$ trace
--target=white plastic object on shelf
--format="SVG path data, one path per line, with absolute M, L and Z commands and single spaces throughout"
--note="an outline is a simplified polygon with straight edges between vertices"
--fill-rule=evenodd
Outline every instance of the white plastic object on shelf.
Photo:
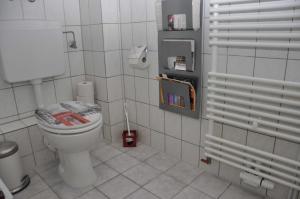
M 155 4 L 156 20 L 157 25 L 157 29 L 158 31 L 162 31 L 163 30 L 162 17 L 162 2 L 161 0 L 157 0 Z
M 200 29 L 201 12 L 201 0 L 194 0 L 192 1 L 192 5 L 193 21 L 193 29 L 196 31 Z

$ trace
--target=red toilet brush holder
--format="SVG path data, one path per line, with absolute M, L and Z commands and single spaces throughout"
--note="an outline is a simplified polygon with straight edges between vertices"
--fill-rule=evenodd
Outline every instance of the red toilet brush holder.
M 124 130 L 122 135 L 123 139 L 123 147 L 136 147 L 137 141 L 137 131 L 135 130 L 130 130 L 130 136 L 129 133 L 127 130 Z

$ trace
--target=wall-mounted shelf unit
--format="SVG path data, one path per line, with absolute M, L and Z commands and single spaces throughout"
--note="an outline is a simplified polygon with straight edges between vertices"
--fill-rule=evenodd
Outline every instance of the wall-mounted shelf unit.
M 172 112 L 195 118 L 199 118 L 200 114 L 200 108 L 202 92 L 201 87 L 201 56 L 202 36 L 202 32 L 201 28 L 196 31 L 192 30 L 193 19 L 191 15 L 192 11 L 192 0 L 164 0 L 162 4 L 163 28 L 165 30 L 168 28 L 168 16 L 175 14 L 186 14 L 187 22 L 186 20 L 187 30 L 177 31 L 159 31 L 158 34 L 158 44 L 159 66 L 159 75 L 165 74 L 171 79 L 160 79 L 160 108 Z M 195 93 L 192 92 L 193 89 Z

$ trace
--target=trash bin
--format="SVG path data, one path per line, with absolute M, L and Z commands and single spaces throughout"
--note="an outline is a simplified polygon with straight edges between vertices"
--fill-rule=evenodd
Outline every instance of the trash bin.
M 25 175 L 20 158 L 18 151 L 19 149 L 17 143 L 8 141 L 4 142 L 0 142 L 0 177 L 4 182 L 12 194 L 18 193 L 19 192 L 26 188 L 29 184 L 30 183 L 30 179 L 28 175 Z

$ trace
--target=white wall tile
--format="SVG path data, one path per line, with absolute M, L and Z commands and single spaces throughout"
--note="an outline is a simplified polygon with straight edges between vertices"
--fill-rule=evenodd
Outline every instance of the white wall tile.
M 248 133 L 247 140 L 247 145 L 254 148 L 266 151 L 272 153 L 274 148 L 275 138 L 273 137 L 268 136 L 261 134 L 249 131 Z
M 277 139 L 275 143 L 275 146 L 274 153 L 278 155 L 292 159 L 297 160 L 299 154 L 300 148 L 300 144 L 298 144 L 294 143 L 279 139 Z
M 155 131 L 163 133 L 164 131 L 164 126 L 165 122 L 164 117 L 164 111 L 155 106 L 150 106 L 150 128 Z
M 86 26 L 81 26 L 82 35 L 82 39 L 83 49 L 86 50 L 92 50 L 92 39 L 91 30 L 91 26 L 85 25 Z
M 42 0 L 37 0 L 34 2 L 30 2 L 27 0 L 22 0 L 22 1 L 24 16 L 25 19 L 45 19 L 44 1 Z
M 80 9 L 79 0 L 64 0 L 64 4 L 65 18 L 66 25 L 80 25 Z
M 111 126 L 111 133 L 112 143 L 122 143 L 122 133 L 124 129 L 124 124 L 122 123 L 121 123 Z
M 136 111 L 136 102 L 131 100 L 126 100 L 127 104 L 127 108 L 129 120 L 131 122 L 135 122 L 135 124 L 137 120 Z
M 240 144 L 246 144 L 247 131 L 246 130 L 234 127 L 233 126 L 223 125 L 223 138 L 224 138 L 231 141 L 236 142 Z
M 106 68 L 105 61 L 105 56 L 104 52 L 92 52 L 93 61 L 94 63 L 94 67 L 95 75 L 101 77 L 105 77 L 106 75 L 106 70 L 105 66 Z
M 125 75 L 124 78 L 125 94 L 126 99 L 130 99 L 135 100 L 135 90 L 134 77 Z
M 105 23 L 119 23 L 120 21 L 119 4 L 119 0 L 101 0 L 102 12 L 102 22 Z
M 0 90 L 0 118 L 8 117 L 9 116 L 15 115 L 17 114 L 17 110 L 14 98 L 13 90 L 11 89 L 3 89 L 5 90 Z
M 54 81 L 56 94 L 57 100 L 59 102 L 73 100 L 72 87 L 71 79 L 67 78 L 68 79 L 62 79 L 56 80 Z
M 131 0 L 132 12 L 132 22 L 137 22 L 146 21 L 147 17 L 147 7 L 146 9 L 147 3 L 146 5 L 146 0 Z
M 280 59 L 276 59 L 260 58 L 256 58 L 255 63 L 254 75 L 255 77 L 266 78 L 281 80 L 283 80 L 284 79 L 286 63 L 286 60 Z
M 54 83 L 53 81 L 48 81 L 50 82 L 45 82 L 42 84 L 42 88 L 44 92 L 43 93 L 43 101 L 45 106 L 53 104 L 55 104 L 57 100 L 56 99 Z
M 79 52 L 69 52 L 69 57 L 70 67 L 71 75 L 73 76 L 77 76 L 83 74 L 84 74 L 84 63 L 83 52 L 81 51 L 77 51 Z
M 89 51 L 83 51 L 84 63 L 84 73 L 87 75 L 91 76 L 95 74 L 95 67 L 94 63 L 95 64 L 93 60 L 93 52 Z
M 80 13 L 81 25 L 86 25 L 90 24 L 90 18 L 89 14 L 90 16 L 89 4 L 90 0 L 79 0 L 80 8 Z M 47 0 L 50 1 L 52 0 Z
M 165 114 L 165 133 L 168 135 L 175 137 L 179 139 L 181 139 L 181 115 L 173 113 L 166 111 Z
M 138 126 L 138 141 L 139 142 L 146 145 L 150 145 L 151 140 L 151 136 L 150 129 L 140 126 Z
M 105 51 L 110 50 L 117 50 L 121 49 L 121 40 L 120 25 L 118 24 L 103 24 L 103 28 L 104 42 L 104 49 Z
M 31 85 L 26 85 L 28 86 L 23 86 L 14 88 L 15 96 L 18 109 L 18 112 L 21 113 L 22 113 L 34 110 L 36 108 L 34 95 L 33 90 Z
M 108 99 L 107 82 L 106 78 L 96 77 L 95 76 L 96 97 L 99 100 L 103 101 L 107 101 Z
M 134 46 L 145 45 L 147 44 L 147 30 L 146 32 L 147 27 L 147 23 L 145 22 L 141 23 L 134 23 L 132 24 L 133 40 L 133 44 Z
M 32 147 L 33 151 L 39 151 L 46 148 L 46 144 L 45 146 L 44 141 L 42 133 L 40 128 L 36 125 L 34 126 L 32 126 L 28 128 L 29 133 Z
M 121 52 L 119 51 L 108 51 L 110 52 L 105 52 L 105 56 L 106 72 L 106 76 L 109 77 L 115 76 L 117 75 L 121 75 Z
M 129 75 L 134 75 L 134 69 L 130 67 L 129 68 L 128 59 L 128 55 L 129 51 L 127 50 L 123 50 L 122 53 L 122 63 L 124 74 Z
M 135 78 L 136 100 L 140 102 L 149 103 L 149 86 L 148 79 L 137 77 L 135 77 Z
M 150 50 L 157 51 L 158 49 L 158 45 L 157 47 L 158 41 L 158 35 L 156 22 L 147 22 L 147 37 L 148 47 Z
M 32 149 L 31 147 L 30 140 L 27 129 L 23 129 L 9 133 L 5 135 L 5 139 L 10 141 L 14 141 L 18 144 L 19 148 L 19 152 L 20 156 L 24 156 L 28 155 L 32 153 Z
M 252 57 L 233 56 L 229 56 L 228 58 L 227 73 L 234 74 L 250 76 L 253 76 L 254 60 L 254 58 Z
M 147 0 L 147 21 L 154 21 L 156 20 L 155 11 L 155 3 L 158 1 L 154 0 Z
M 256 57 L 274 58 L 281 58 L 286 59 L 287 57 L 288 52 L 287 50 L 279 49 L 265 49 L 257 48 L 256 51 Z
M 22 19 L 23 15 L 22 7 L 21 2 L 20 0 L 17 0 L 13 1 L 0 1 L 0 18 L 1 20 L 16 19 Z
M 149 79 L 149 102 L 150 104 L 155 106 L 159 106 L 159 82 L 160 81 L 156 80 Z
M 130 23 L 131 21 L 131 0 L 120 0 L 120 15 L 121 23 Z
M 61 0 L 44 0 L 45 7 L 46 19 L 49 20 L 54 20 L 59 21 L 63 26 L 65 23 L 64 12 L 64 8 L 63 1 Z
M 90 24 L 97 24 L 102 23 L 102 13 L 101 4 L 101 0 L 89 0 L 89 10 Z
M 181 141 L 178 139 L 168 136 L 166 136 L 166 144 L 165 149 L 166 147 L 166 153 L 179 159 L 181 158 Z
M 123 101 L 121 100 L 119 101 L 117 101 L 109 103 L 110 119 L 110 123 L 111 125 L 119 123 L 123 121 L 124 119 L 123 105 Z
M 201 133 L 200 128 L 200 121 L 197 119 L 190 118 L 185 116 L 182 116 L 182 139 L 188 142 L 198 145 L 200 144 L 200 137 Z
M 199 158 L 200 157 L 199 152 L 199 146 L 195 145 L 182 141 L 182 160 L 196 167 L 198 166 Z
M 122 90 L 123 86 L 121 76 L 117 76 L 115 77 L 107 78 L 107 82 L 108 96 L 108 101 L 113 101 L 117 100 L 122 99 Z
M 149 78 L 154 79 L 157 77 L 159 72 L 158 71 L 158 52 L 154 52 L 150 51 L 148 55 L 149 55 L 150 64 L 149 69 Z
M 90 28 L 91 39 L 92 43 L 91 41 L 91 46 L 93 51 L 103 51 L 104 47 L 103 34 L 103 29 L 102 25 L 91 25 L 89 26 Z
M 236 184 L 240 184 L 240 177 L 239 177 L 241 170 L 236 168 L 223 163 L 221 163 L 220 166 L 220 177 Z
M 122 49 L 131 49 L 133 44 L 132 33 L 132 25 L 130 24 L 121 24 L 122 44 Z
M 137 111 L 137 122 L 140 126 L 141 125 L 145 127 L 149 127 L 149 105 L 143 103 L 137 102 L 136 101 Z
M 164 135 L 158 132 L 152 130 L 151 133 L 151 146 L 156 149 L 162 152 L 164 152 L 165 148 L 165 142 Z
M 300 64 L 300 60 L 288 60 L 287 64 L 286 75 L 285 80 L 287 81 L 291 81 L 300 82 L 300 66 L 299 68 Z

